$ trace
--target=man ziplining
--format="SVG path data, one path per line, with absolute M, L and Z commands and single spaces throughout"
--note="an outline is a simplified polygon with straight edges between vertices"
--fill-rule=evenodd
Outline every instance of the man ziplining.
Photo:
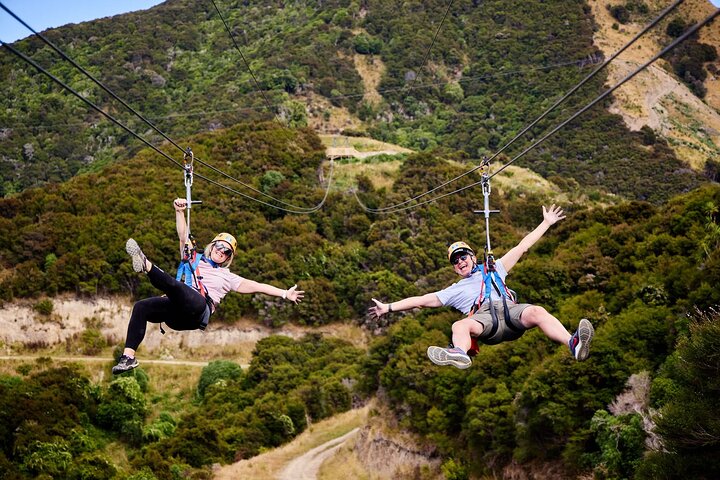
M 505 287 L 505 278 L 526 251 L 536 243 L 552 225 L 565 218 L 563 210 L 553 204 L 548 210 L 543 206 L 543 221 L 500 259 L 495 261 L 490 253 L 483 264 L 478 264 L 474 250 L 464 242 L 456 242 L 448 247 L 448 259 L 461 280 L 442 290 L 420 296 L 409 297 L 395 302 L 383 303 L 373 298 L 375 305 L 368 310 L 370 314 L 379 317 L 390 312 L 408 310 L 413 308 L 451 306 L 467 315 L 464 319 L 454 322 L 452 326 L 452 346 L 445 348 L 431 345 L 426 352 L 430 360 L 437 365 L 452 365 L 461 369 L 468 368 L 472 362 L 470 354 L 475 353 L 477 348 L 476 342 L 491 345 L 518 339 L 528 329 L 539 327 L 547 337 L 559 343 L 568 345 L 570 352 L 577 361 L 587 360 L 594 331 L 592 324 L 586 319 L 581 319 L 577 330 L 571 335 L 558 319 L 541 306 L 516 303 L 513 292 Z

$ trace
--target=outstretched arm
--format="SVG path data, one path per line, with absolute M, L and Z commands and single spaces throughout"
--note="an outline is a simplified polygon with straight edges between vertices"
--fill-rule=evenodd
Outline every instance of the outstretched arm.
M 525 252 L 536 243 L 553 224 L 565 218 L 564 212 L 561 207 L 556 207 L 554 203 L 548 210 L 543 205 L 543 221 L 534 230 L 524 237 L 518 245 L 509 251 L 500 259 L 503 265 L 508 272 L 518 261 Z
M 297 284 L 286 290 L 278 288 L 268 284 L 262 283 L 247 279 L 243 279 L 236 291 L 240 293 L 262 293 L 273 296 L 282 297 L 295 303 L 299 303 L 304 296 L 304 291 L 297 290 Z
M 409 310 L 413 308 L 426 307 L 439 307 L 443 305 L 435 293 L 430 293 L 420 296 L 409 297 L 395 302 L 393 302 L 386 304 L 379 301 L 374 298 L 371 299 L 376 305 L 368 309 L 369 314 L 378 317 L 391 311 L 400 311 Z
M 187 201 L 183 198 L 176 198 L 173 203 L 174 208 L 176 213 L 176 229 L 178 234 L 179 242 L 179 248 L 181 256 L 183 255 L 184 246 L 188 238 L 187 235 L 187 225 L 185 217 L 185 210 L 187 206 Z

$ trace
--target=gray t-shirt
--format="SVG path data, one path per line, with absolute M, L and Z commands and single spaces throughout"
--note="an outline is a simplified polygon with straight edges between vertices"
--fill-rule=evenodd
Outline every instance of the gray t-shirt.
M 472 308 L 477 302 L 480 295 L 484 295 L 484 275 L 482 269 L 468 277 L 464 278 L 446 288 L 435 293 L 444 306 L 450 306 L 466 314 L 470 312 Z M 497 272 L 504 284 L 507 273 L 504 266 L 499 259 L 495 263 Z M 493 288 L 490 295 L 491 301 L 496 301 L 502 299 Z

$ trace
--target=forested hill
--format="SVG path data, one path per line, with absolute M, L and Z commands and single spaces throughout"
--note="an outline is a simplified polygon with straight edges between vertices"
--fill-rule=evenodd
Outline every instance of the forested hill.
M 237 52 L 212 2 L 171 0 L 149 10 L 46 31 L 48 38 L 122 98 L 174 138 L 230 126 L 240 121 L 272 118 L 271 111 L 292 126 L 312 125 L 322 130 L 338 130 L 349 117 L 355 130 L 364 130 L 376 138 L 420 150 L 438 148 L 472 160 L 494 152 L 589 72 L 601 56 L 592 43 L 593 19 L 585 2 L 500 0 L 454 2 L 449 10 L 446 1 L 401 2 L 387 1 L 216 2 L 244 55 Z M 130 158 L 142 144 L 5 50 L 0 57 L 0 78 L 5 88 L 0 103 L 0 196 L 35 185 L 65 180 L 80 172 L 94 171 L 118 159 Z M 520 161 L 545 176 L 562 176 L 561 184 L 587 186 L 632 198 L 659 202 L 697 185 L 697 179 L 651 131 L 640 135 L 630 134 L 619 119 L 599 105 Z M 37 38 L 17 42 L 14 46 L 153 142 L 163 139 L 115 101 Z M 603 73 L 527 135 L 536 138 L 600 93 Z M 647 22 L 658 12 L 647 9 L 634 20 Z M 529 145 L 518 142 L 511 155 Z M 671 39 L 660 25 L 658 35 Z
M 597 329 L 590 360 L 579 365 L 535 328 L 517 341 L 482 349 L 471 369 L 439 368 L 426 360 L 427 345 L 446 345 L 457 313 L 437 308 L 382 318 L 393 325 L 364 352 L 342 342 L 311 336 L 300 341 L 275 336 L 258 343 L 248 371 L 223 360 L 205 369 L 197 388 L 197 403 L 151 418 L 147 405 L 164 392 L 147 392 L 147 375 L 140 370 L 97 385 L 78 371 L 40 366 L 18 370 L 23 376 L 0 375 L 1 429 L 0 465 L 15 478 L 35 478 L 41 473 L 60 478 L 190 479 L 210 477 L 211 464 L 247 458 L 291 440 L 314 422 L 379 393 L 399 426 L 417 434 L 442 462 L 446 478 L 464 479 L 501 474 L 507 467 L 531 476 L 539 469 L 557 478 L 574 478 L 587 471 L 615 478 L 658 478 L 659 472 L 673 471 L 667 478 L 717 478 L 717 443 L 696 443 L 699 433 L 718 438 L 717 315 L 699 316 L 688 335 L 688 313 L 720 304 L 720 231 L 718 215 L 720 188 L 709 184 L 657 207 L 647 202 L 630 202 L 604 209 L 586 210 L 579 204 L 566 205 L 570 217 L 554 227 L 512 271 L 511 282 L 523 301 L 544 305 L 573 330 L 582 316 L 590 319 Z M 232 269 L 243 276 L 280 285 L 298 283 L 308 296 L 298 307 L 264 295 L 229 295 L 213 318 L 214 325 L 245 315 L 275 326 L 290 321 L 312 326 L 344 320 L 362 320 L 372 297 L 391 300 L 439 289 L 454 279 L 443 250 L 447 241 L 461 238 L 482 246 L 485 226 L 472 211 L 481 201 L 474 195 L 455 195 L 402 215 L 370 215 L 348 194 L 333 192 L 322 210 L 310 215 L 288 215 L 197 180 L 194 195 L 205 203 L 194 211 L 194 232 L 202 243 L 220 229 L 237 233 L 240 249 Z M 132 272 L 122 244 L 129 235 L 137 238 L 150 258 L 167 270 L 175 265 L 172 197 L 183 193 L 182 171 L 146 148 L 132 160 L 46 188 L 31 189 L 0 201 L 0 257 L 3 263 L 2 300 L 68 291 L 90 296 L 131 290 L 142 296 L 155 293 L 144 278 Z M 324 196 L 316 175 L 324 153 L 313 131 L 284 129 L 269 121 L 191 137 L 199 158 L 224 158 L 223 169 L 266 192 L 296 205 L 313 206 Z M 556 201 L 520 188 L 493 197 L 493 206 L 502 210 L 492 221 L 492 237 L 497 253 L 504 251 L 541 220 L 540 204 Z M 423 153 L 407 157 L 396 183 L 411 192 L 424 191 L 464 170 L 458 165 Z M 372 207 L 386 202 L 386 194 L 361 177 L 359 196 Z M 660 433 L 667 449 L 645 453 L 644 440 Z M 116 463 L 117 449 L 125 450 L 132 464 Z

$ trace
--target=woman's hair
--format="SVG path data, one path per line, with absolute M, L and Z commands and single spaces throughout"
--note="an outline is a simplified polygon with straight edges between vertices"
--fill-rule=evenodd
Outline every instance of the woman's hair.
M 204 256 L 209 259 L 211 259 L 210 255 L 211 255 L 212 248 L 213 248 L 216 242 L 212 242 L 206 246 L 204 250 Z M 221 267 L 225 268 L 229 267 L 232 262 L 234 258 L 234 251 L 225 261 L 219 264 L 217 264 Z

